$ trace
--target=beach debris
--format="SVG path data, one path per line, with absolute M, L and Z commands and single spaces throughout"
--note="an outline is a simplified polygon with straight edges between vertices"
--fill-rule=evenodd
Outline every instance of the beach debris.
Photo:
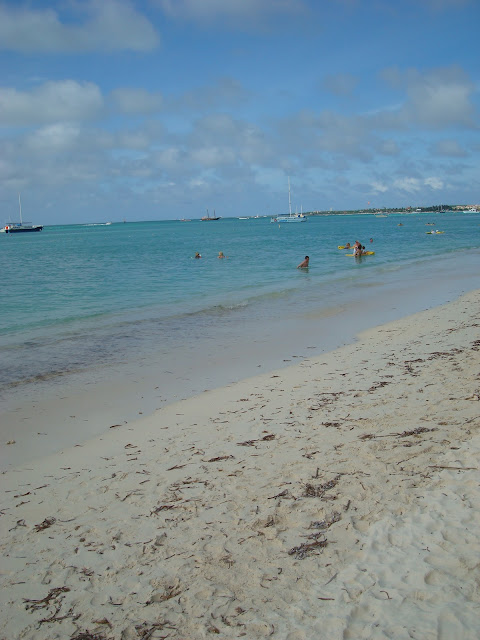
M 48 594 L 44 598 L 40 599 L 29 599 L 23 598 L 24 602 L 27 603 L 26 608 L 27 610 L 31 609 L 36 610 L 50 606 L 53 603 L 60 598 L 62 593 L 65 593 L 71 590 L 67 587 L 57 587 L 50 590 Z
M 368 390 L 368 392 L 372 392 L 378 389 L 388 385 L 391 384 L 391 381 L 381 381 L 379 382 L 375 382 Z
M 86 630 L 86 631 L 79 634 L 71 637 L 70 640 L 108 640 L 107 637 L 102 634 L 98 634 L 90 632 L 91 631 Z
M 269 499 L 274 499 L 284 497 L 288 497 L 289 495 L 289 493 L 288 488 L 280 493 L 273 496 L 266 498 Z
M 155 515 L 162 511 L 166 510 L 170 510 L 178 507 L 178 505 L 172 504 L 168 504 L 164 505 L 161 505 L 153 509 L 150 513 L 150 515 Z
M 453 466 L 433 465 L 429 465 L 429 468 L 438 469 L 456 470 L 461 471 L 474 470 L 478 470 L 478 468 L 476 467 L 461 467 Z
M 208 633 L 220 634 L 221 633 L 219 629 L 213 625 L 211 625 L 206 629 Z
M 406 437 L 414 435 L 418 435 L 424 433 L 438 430 L 434 426 L 434 428 L 419 427 L 415 429 L 410 431 L 405 431 L 401 433 L 381 434 L 380 435 L 374 434 L 364 434 L 359 436 L 359 440 L 368 440 L 377 438 L 394 437 Z
M 26 609 L 29 610 L 35 611 L 53 606 L 55 610 L 51 615 L 38 621 L 38 624 L 56 622 L 60 622 L 67 618 L 72 618 L 75 620 L 79 618 L 81 614 L 73 615 L 73 607 L 71 607 L 65 615 L 59 616 L 63 601 L 63 594 L 70 591 L 70 588 L 66 587 L 58 587 L 50 590 L 50 591 L 43 599 L 23 599 L 26 604 Z
M 312 542 L 308 543 L 302 543 L 301 545 L 294 547 L 288 551 L 288 555 L 292 555 L 299 559 L 303 559 L 308 556 L 311 552 L 315 552 L 319 549 L 325 548 L 327 546 L 328 542 L 326 538 L 321 539 L 317 539 Z
M 21 520 L 17 520 L 16 525 L 10 529 L 8 530 L 11 531 L 12 531 L 19 527 L 25 527 L 27 526 L 24 519 L 19 519 Z
M 398 437 L 407 437 L 413 435 L 420 435 L 418 434 L 434 431 L 436 431 L 436 428 L 419 427 L 415 429 L 410 431 L 405 431 L 401 433 L 393 434 L 391 435 L 395 435 Z
M 318 497 L 322 498 L 326 492 L 335 487 L 340 479 L 342 475 L 338 475 L 330 481 L 316 486 L 310 483 L 306 483 L 304 493 L 304 497 Z
M 178 586 L 172 585 L 167 585 L 163 593 L 157 593 L 153 594 L 149 600 L 144 604 L 149 605 L 156 603 L 164 602 L 173 598 L 177 596 L 182 592 L 181 588 L 177 585 Z
M 327 518 L 322 521 L 311 521 L 309 528 L 321 529 L 323 530 L 329 528 L 333 524 L 341 519 L 341 516 L 339 512 L 333 512 L 331 516 Z
M 112 624 L 110 622 L 107 618 L 102 618 L 104 619 L 94 620 L 93 622 L 94 624 L 103 625 L 107 625 L 111 628 L 112 628 Z
M 56 522 L 56 518 L 52 517 L 48 517 L 50 518 L 47 518 L 41 523 L 34 526 L 35 530 L 38 532 L 50 527 Z
M 238 442 L 237 445 L 240 446 L 254 446 L 255 443 L 263 441 L 270 441 L 276 438 L 275 434 L 267 434 L 267 435 L 261 438 L 249 440 L 242 442 Z
M 172 629 L 176 628 L 172 626 L 165 627 L 170 623 L 164 622 L 144 622 L 141 624 L 135 625 L 135 629 L 137 636 L 143 640 L 148 640 L 153 637 L 153 635 L 157 630 L 161 630 L 165 628 Z M 163 639 L 169 637 L 164 635 L 161 638 Z M 160 639 L 161 636 L 155 636 L 155 637 Z
M 232 455 L 226 455 L 224 456 L 220 456 L 212 458 L 208 460 L 202 460 L 202 462 L 208 462 L 208 463 L 226 460 L 230 459 L 234 459 L 234 456 Z

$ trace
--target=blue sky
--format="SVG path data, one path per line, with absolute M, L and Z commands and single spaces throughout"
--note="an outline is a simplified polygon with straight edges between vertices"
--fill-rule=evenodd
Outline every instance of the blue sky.
M 292 205 L 299 211 L 480 203 L 480 56 L 479 49 L 480 1 L 474 0 L 55 0 L 0 0 L 0 223 L 17 217 L 18 192 L 22 194 L 23 219 L 45 224 L 103 221 L 197 218 L 214 209 L 221 217 L 285 213 L 288 208 L 288 175 L 292 185 Z

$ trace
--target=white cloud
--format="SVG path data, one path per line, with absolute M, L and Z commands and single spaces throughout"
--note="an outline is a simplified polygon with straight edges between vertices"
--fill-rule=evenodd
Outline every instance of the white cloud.
M 153 93 L 143 89 L 129 88 L 121 88 L 113 91 L 111 95 L 114 103 L 121 112 L 125 114 L 149 114 L 158 112 L 161 108 L 163 103 L 163 99 L 161 94 L 157 92 Z
M 27 137 L 25 144 L 33 151 L 39 152 L 56 153 L 72 148 L 78 140 L 79 134 L 79 127 L 69 124 L 56 124 L 40 128 Z
M 406 102 L 400 112 L 400 119 L 411 125 L 420 125 L 430 128 L 441 128 L 451 126 L 475 127 L 475 118 L 472 97 L 475 87 L 463 69 L 456 65 L 437 69 L 422 73 L 417 70 L 412 69 L 404 73 L 394 69 L 385 70 L 382 75 L 393 86 L 398 89 L 405 89 L 407 96 Z
M 15 89 L 0 89 L 0 125 L 15 126 L 26 126 L 34 124 L 39 124 L 62 122 L 76 122 L 91 119 L 99 114 L 103 108 L 103 99 L 99 88 L 93 83 L 80 83 L 70 80 L 58 82 L 48 82 L 28 92 L 22 92 Z
M 444 188 L 444 183 L 440 178 L 436 177 L 429 177 L 424 180 L 425 185 L 430 187 L 434 190 L 440 190 Z
M 388 191 L 389 187 L 383 183 L 377 182 L 379 181 L 373 181 L 371 185 L 372 189 L 374 193 L 384 193 Z
M 393 184 L 394 188 L 411 194 L 419 192 L 421 188 L 421 184 L 419 179 L 410 177 L 400 178 L 395 180 Z
M 75 6 L 88 16 L 86 21 L 79 25 L 75 24 L 69 15 L 69 22 L 64 21 L 54 9 L 33 9 L 27 6 L 16 7 L 0 4 L 0 50 L 7 50 L 25 52 L 80 52 L 126 50 L 149 51 L 157 47 L 159 43 L 159 37 L 152 24 L 136 10 L 134 5 L 127 0 L 87 0 Z
M 232 149 L 211 146 L 213 147 L 205 147 L 192 151 L 191 156 L 191 161 L 202 169 L 211 168 L 216 168 L 235 163 L 236 155 L 235 151 Z

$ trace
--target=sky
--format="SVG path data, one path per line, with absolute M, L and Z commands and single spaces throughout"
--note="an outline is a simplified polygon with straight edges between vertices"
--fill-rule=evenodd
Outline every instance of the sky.
M 342 210 L 480 203 L 480 189 L 480 0 L 50 0 L 0 0 L 0 222 L 18 219 L 18 197 L 21 193 L 23 220 L 43 224 L 199 218 L 208 211 L 222 217 L 277 214 L 288 212 L 288 182 L 290 178 L 292 208 L 297 211 Z

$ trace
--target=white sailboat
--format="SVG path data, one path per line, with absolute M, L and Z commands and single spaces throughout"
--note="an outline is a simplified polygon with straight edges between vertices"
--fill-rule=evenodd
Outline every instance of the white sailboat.
M 272 218 L 271 221 L 273 223 L 277 222 L 280 223 L 302 222 L 306 222 L 307 220 L 306 216 L 302 213 L 292 213 L 291 204 L 291 199 L 290 178 L 288 178 L 288 183 L 289 205 L 289 215 L 280 215 Z
M 43 225 L 34 225 L 30 223 L 23 223 L 22 215 L 21 200 L 19 193 L 19 212 L 20 222 L 8 222 L 1 231 L 7 233 L 33 232 L 43 231 Z

